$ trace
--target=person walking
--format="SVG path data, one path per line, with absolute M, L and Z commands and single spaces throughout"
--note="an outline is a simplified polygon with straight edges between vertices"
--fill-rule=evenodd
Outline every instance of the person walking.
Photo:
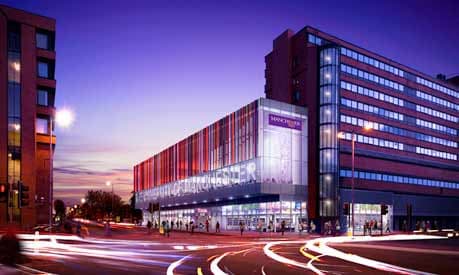
M 165 231 L 165 236 L 170 237 L 170 229 L 171 231 L 170 226 L 169 222 L 166 222 Z
M 335 227 L 335 236 L 338 235 L 340 235 L 340 231 L 341 229 L 339 220 L 336 220 Z
M 194 232 L 194 221 L 190 221 L 190 224 L 191 234 L 195 233 Z
M 206 231 L 207 232 L 209 232 L 209 221 L 207 218 L 205 223 Z
M 148 233 L 150 236 L 151 232 L 151 229 L 152 225 L 151 221 L 148 221 L 147 224 Z
M 217 220 L 216 225 L 216 233 L 220 233 L 220 224 Z
M 310 233 L 315 233 L 316 227 L 315 223 L 311 220 L 309 229 L 310 231 Z
M 174 226 L 174 222 L 172 219 L 170 226 L 170 230 L 173 230 Z
M 188 233 L 188 228 L 189 226 L 187 221 L 185 224 L 186 233 L 187 231 Z
M 284 219 L 281 223 L 281 233 L 283 237 L 284 235 L 284 234 L 286 223 Z
M 179 230 L 182 231 L 182 225 L 183 223 L 181 219 L 179 222 Z
M 244 225 L 241 220 L 239 224 L 240 228 L 240 233 L 242 237 L 244 229 Z

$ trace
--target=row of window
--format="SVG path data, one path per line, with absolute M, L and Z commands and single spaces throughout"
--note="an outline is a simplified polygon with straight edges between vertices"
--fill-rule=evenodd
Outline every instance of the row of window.
M 430 88 L 441 92 L 454 97 L 457 98 L 459 98 L 459 92 L 453 90 L 445 87 L 436 83 L 434 83 L 426 79 L 420 77 L 416 77 L 416 82 L 422 85 L 426 86 Z
M 379 173 L 360 171 L 354 171 L 354 177 L 361 179 L 379 181 L 399 183 L 408 184 L 412 184 L 428 186 L 444 188 L 459 189 L 459 182 L 450 182 L 423 178 L 404 176 L 395 175 L 391 174 Z M 352 170 L 346 169 L 340 169 L 340 177 L 352 178 Z
M 417 125 L 431 129 L 448 134 L 456 136 L 457 134 L 457 130 L 449 127 L 438 124 L 420 119 L 416 119 L 416 125 Z
M 389 118 L 402 121 L 404 120 L 404 115 L 400 113 L 391 111 L 371 105 L 370 105 L 352 100 L 347 99 L 342 97 L 341 100 L 341 105 L 367 112 L 373 113 L 383 117 Z
M 459 111 L 459 105 L 446 100 L 442 99 L 420 91 L 416 91 L 416 96 L 422 99 L 435 103 L 454 110 Z
M 398 76 L 403 77 L 404 77 L 404 71 L 395 67 L 367 56 L 356 52 L 346 48 L 342 47 L 341 50 L 341 54 L 351 58 L 359 61 L 360 62 L 368 64 L 372 66 L 391 73 Z
M 388 125 L 381 123 L 372 122 L 358 118 L 346 115 L 341 115 L 340 118 L 341 122 L 361 127 L 369 127 L 378 131 L 390 133 L 396 135 L 416 138 L 418 140 L 425 141 L 451 147 L 457 148 L 458 145 L 457 142 L 452 141 L 420 133 Z
M 383 139 L 376 138 L 358 134 L 355 134 L 355 138 L 357 142 L 382 147 L 399 150 L 404 150 L 404 145 L 403 143 L 395 142 Z M 350 133 L 344 132 L 342 137 L 346 140 L 352 140 L 352 135 L 354 134 Z
M 445 152 L 422 147 L 416 147 L 416 153 L 430 156 L 444 159 L 453 160 L 457 160 L 457 156 L 458 155 Z
M 353 67 L 345 64 L 341 64 L 341 71 L 358 77 L 390 88 L 400 91 L 404 91 L 404 87 L 403 85 L 384 78 Z
M 309 42 L 320 46 L 321 45 L 322 45 L 323 40 L 319 37 L 316 36 L 312 34 L 308 34 L 308 40 Z
M 416 105 L 416 111 L 420 112 L 436 117 L 449 121 L 454 122 L 458 122 L 458 118 L 455 116 L 450 115 L 436 110 L 430 109 L 432 108 L 425 107 L 421 105 Z
M 394 97 L 388 95 L 380 92 L 347 82 L 343 81 L 341 81 L 341 88 L 363 95 L 377 99 L 383 101 L 399 106 L 404 106 L 404 101 L 401 99 Z

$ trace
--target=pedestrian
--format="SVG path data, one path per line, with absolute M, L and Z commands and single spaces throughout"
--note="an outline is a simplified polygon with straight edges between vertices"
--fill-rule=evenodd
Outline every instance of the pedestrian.
M 147 224 L 148 234 L 151 234 L 151 229 L 152 225 L 151 221 L 148 221 Z
M 377 231 L 378 227 L 378 223 L 375 219 L 374 224 L 374 228 L 373 228 L 375 232 Z M 382 227 L 381 225 L 381 229 L 382 231 Z
M 158 223 L 156 219 L 155 222 L 155 228 L 154 226 L 155 230 L 158 229 Z
M 182 224 L 183 224 L 181 219 L 179 222 L 179 230 L 182 231 Z
M 216 233 L 220 233 L 220 224 L 217 220 L 216 225 Z
M 190 221 L 190 224 L 191 234 L 195 233 L 194 232 L 194 221 Z
M 10 266 L 14 266 L 20 261 L 21 257 L 21 246 L 20 242 L 15 233 L 12 227 L 8 227 L 7 232 L 0 239 L 0 263 L 6 265 Z M 16 271 L 10 274 L 16 274 Z M 0 267 L 1 271 L 4 269 Z
M 281 233 L 283 237 L 284 235 L 285 228 L 286 224 L 284 219 L 281 223 Z
M 174 227 L 174 221 L 171 221 L 170 228 L 172 231 Z
M 406 220 L 403 220 L 402 227 L 402 231 L 405 232 L 407 231 L 407 224 Z
M 390 233 L 391 232 L 389 223 L 388 221 L 386 229 L 386 233 Z
M 335 235 L 340 234 L 340 231 L 341 229 L 339 220 L 336 220 L 335 227 Z
M 239 224 L 240 228 L 240 233 L 242 237 L 244 229 L 244 225 L 241 220 Z
M 260 218 L 258 221 L 257 230 L 258 228 L 260 235 L 262 232 L 263 228 L 263 224 Z
M 188 229 L 189 225 L 187 221 L 185 224 L 186 232 L 188 232 Z
M 169 237 L 170 237 L 170 229 L 171 231 L 170 226 L 169 222 L 166 222 L 165 233 L 166 236 Z
M 310 233 L 315 233 L 316 227 L 315 223 L 311 220 L 310 225 L 310 229 L 309 227 Z
M 207 218 L 205 223 L 206 231 L 207 232 L 209 232 L 209 221 Z

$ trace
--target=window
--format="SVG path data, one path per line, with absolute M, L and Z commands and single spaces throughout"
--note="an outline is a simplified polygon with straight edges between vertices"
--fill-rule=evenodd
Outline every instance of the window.
M 37 48 L 39 48 L 49 50 L 50 48 L 49 42 L 49 38 L 48 34 L 37 32 L 36 35 L 36 44 Z
M 38 90 L 37 93 L 37 104 L 40 105 L 44 106 L 48 106 L 49 102 L 48 99 L 48 91 L 44 90 Z
M 50 78 L 49 75 L 49 64 L 45 62 L 39 61 L 38 64 L 38 76 L 44 78 Z
M 40 134 L 49 134 L 48 129 L 48 119 L 42 118 L 37 118 L 36 121 L 36 132 Z

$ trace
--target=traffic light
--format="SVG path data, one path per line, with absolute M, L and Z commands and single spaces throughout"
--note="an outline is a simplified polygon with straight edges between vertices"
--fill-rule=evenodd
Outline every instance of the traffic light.
M 6 184 L 0 184 L 0 202 L 6 202 L 8 198 L 8 194 L 9 190 L 8 189 L 8 185 Z
M 19 199 L 19 207 L 29 206 L 29 187 L 22 182 L 20 182 L 18 183 Z
M 343 214 L 346 215 L 350 215 L 350 207 L 349 203 L 344 203 L 343 210 Z
M 382 204 L 381 207 L 381 215 L 386 215 L 388 212 L 388 206 L 384 204 Z

